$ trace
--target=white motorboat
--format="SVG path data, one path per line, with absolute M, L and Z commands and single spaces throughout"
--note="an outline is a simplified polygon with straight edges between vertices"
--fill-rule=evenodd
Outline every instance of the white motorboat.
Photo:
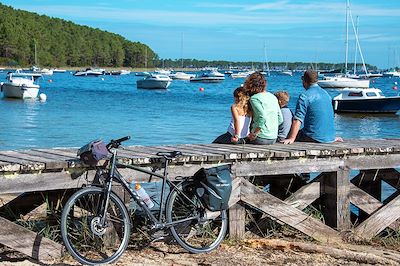
M 40 86 L 34 83 L 41 75 L 32 73 L 15 72 L 17 73 L 9 73 L 7 76 L 7 81 L 1 85 L 1 90 L 5 98 L 14 98 L 23 99 L 32 98 L 36 98 L 38 94 Z
M 330 88 L 335 89 L 333 88 L 339 89 L 352 87 L 350 88 L 368 88 L 371 82 L 367 79 L 354 79 L 346 77 L 337 76 L 335 77 L 324 77 L 324 79 L 318 81 L 318 85 L 322 88 Z
M 154 71 L 156 74 L 167 75 L 167 76 L 171 74 L 171 71 L 169 70 L 162 69 L 158 69 Z
M 289 76 L 293 76 L 293 71 L 291 70 L 284 70 L 278 73 L 280 73 L 280 74 Z
M 195 77 L 195 74 L 190 74 L 182 72 L 175 72 L 177 73 L 170 74 L 169 77 L 173 79 L 182 80 L 189 80 L 194 77 Z
M 383 73 L 384 78 L 385 77 L 400 77 L 400 72 L 395 70 L 390 70 Z
M 100 69 L 88 68 L 85 70 L 76 71 L 73 75 L 76 76 L 97 76 L 104 75 L 105 71 L 104 69 Z
M 149 76 L 150 74 L 150 73 L 145 71 L 143 72 L 137 72 L 136 71 L 135 76 Z
M 400 110 L 400 96 L 389 97 L 385 97 L 380 89 L 374 88 L 344 88 L 340 94 L 333 98 L 332 102 L 333 106 L 335 112 L 350 113 L 395 113 Z
M 53 70 L 51 69 L 44 68 L 42 69 L 38 67 L 34 66 L 33 65 L 30 69 L 31 72 L 36 74 L 47 75 L 53 75 Z
M 233 73 L 230 75 L 232 79 L 241 78 L 247 78 L 250 74 L 254 73 L 254 71 L 250 71 L 251 70 L 247 71 L 243 71 L 235 73 Z
M 148 89 L 167 89 L 170 85 L 172 81 L 173 80 L 169 77 L 165 75 L 157 74 L 152 74 L 148 76 L 147 76 L 143 79 L 137 80 L 137 88 Z
M 52 69 L 53 73 L 64 73 L 68 70 L 63 69 L 59 69 L 55 68 L 56 69 Z
M 191 82 L 197 82 L 212 83 L 221 82 L 226 79 L 225 78 L 224 74 L 221 73 L 216 70 L 208 70 L 210 71 L 203 72 L 195 77 L 190 79 Z

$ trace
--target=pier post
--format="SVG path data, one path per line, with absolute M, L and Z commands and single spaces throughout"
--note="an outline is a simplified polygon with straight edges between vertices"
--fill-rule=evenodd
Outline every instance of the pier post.
M 350 200 L 349 195 L 350 191 L 349 170 L 347 169 L 343 169 L 335 172 L 326 173 L 321 179 L 322 205 L 322 209 L 326 223 L 329 227 L 335 228 L 339 231 L 347 230 L 351 228 L 350 213 Z

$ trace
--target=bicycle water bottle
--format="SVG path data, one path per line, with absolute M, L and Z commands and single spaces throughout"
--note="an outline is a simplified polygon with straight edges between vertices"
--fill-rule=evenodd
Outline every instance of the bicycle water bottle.
M 147 206 L 149 208 L 155 207 L 154 206 L 154 204 L 150 197 L 143 187 L 138 183 L 135 184 L 135 189 L 137 193 L 141 198 Z

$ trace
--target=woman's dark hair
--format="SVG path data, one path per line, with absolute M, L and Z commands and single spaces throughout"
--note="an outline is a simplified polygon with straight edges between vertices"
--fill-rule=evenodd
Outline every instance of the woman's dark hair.
M 243 86 L 244 90 L 249 96 L 253 96 L 253 95 L 264 91 L 267 83 L 265 78 L 264 75 L 259 72 L 255 72 L 253 73 L 247 77 Z

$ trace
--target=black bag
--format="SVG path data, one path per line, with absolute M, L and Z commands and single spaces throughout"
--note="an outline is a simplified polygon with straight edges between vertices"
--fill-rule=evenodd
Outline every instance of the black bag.
M 84 163 L 88 165 L 95 166 L 100 160 L 108 158 L 109 154 L 109 151 L 108 151 L 105 143 L 101 140 L 94 140 L 85 145 L 78 150 L 77 154 Z
M 194 178 L 197 185 L 196 193 L 200 198 L 203 204 L 211 211 L 217 211 L 224 210 L 228 209 L 229 205 L 228 204 L 230 197 L 232 189 L 232 180 L 230 170 L 230 165 L 223 165 L 218 167 L 208 168 L 209 169 L 202 168 L 194 174 Z

